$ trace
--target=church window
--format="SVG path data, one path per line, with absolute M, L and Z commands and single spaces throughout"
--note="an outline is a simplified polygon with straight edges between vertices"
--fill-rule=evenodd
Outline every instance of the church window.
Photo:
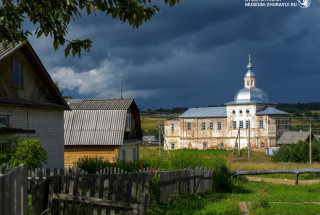
M 261 149 L 264 149 L 264 143 L 261 143 Z
M 220 145 L 221 150 L 222 149 L 224 149 L 224 144 L 222 142 Z
M 217 126 L 220 131 L 221 129 L 221 121 L 218 121 L 218 126 Z
M 203 149 L 206 150 L 207 148 L 207 143 L 204 143 L 203 145 Z
M 235 121 L 233 121 L 233 129 L 236 129 L 237 127 L 237 122 Z
M 16 87 L 21 87 L 23 86 L 22 77 L 22 62 L 14 60 L 13 59 L 12 66 L 12 85 Z
M 240 128 L 243 128 L 243 121 L 240 121 Z
M 250 86 L 250 82 L 251 81 L 247 80 L 247 86 Z
M 247 120 L 246 123 L 246 128 L 249 128 L 250 124 L 250 120 Z
M 213 122 L 210 122 L 210 128 L 212 131 L 213 127 Z
M 190 130 L 191 130 L 191 123 L 189 121 L 187 124 L 187 129 Z
M 171 144 L 171 149 L 175 149 L 175 144 Z
M 171 124 L 171 130 L 174 131 L 174 124 Z
M 234 109 L 232 112 L 234 115 L 236 113 Z
M 205 130 L 205 122 L 202 122 L 202 130 Z
M 248 110 L 246 110 L 246 113 L 249 114 L 251 112 Z
M 242 114 L 242 110 L 240 110 L 239 113 Z
M 263 128 L 264 126 L 263 120 L 260 120 L 260 128 Z

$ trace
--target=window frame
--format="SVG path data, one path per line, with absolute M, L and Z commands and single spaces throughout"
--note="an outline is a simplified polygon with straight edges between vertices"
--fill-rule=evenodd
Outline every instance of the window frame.
M 134 145 L 132 150 L 133 152 L 132 156 L 133 160 L 134 161 L 138 159 L 137 152 L 137 147 L 135 146 Z
M 220 143 L 220 149 L 224 150 L 224 143 Z
M 249 128 L 250 122 L 250 120 L 246 120 L 246 128 Z
M 0 128 L 4 128 L 8 127 L 8 116 L 2 116 L 1 114 L 0 118 L 1 120 L 1 118 L 4 119 L 5 119 L 5 124 L 0 124 Z
M 210 126 L 209 124 L 210 130 L 211 130 L 215 129 L 213 127 L 213 122 L 210 122 Z
M 171 126 L 171 131 L 174 131 L 175 130 L 174 125 L 174 123 L 172 123 Z
M 206 124 L 207 123 L 203 122 L 202 121 L 201 130 L 205 130 L 206 128 Z
M 191 122 L 187 122 L 187 130 L 191 130 Z
M 221 121 L 218 121 L 217 124 L 218 124 L 217 129 L 220 130 L 222 129 L 222 125 Z
M 130 113 L 127 113 L 126 120 L 125 130 L 127 131 L 131 131 L 132 127 L 132 122 L 131 118 L 132 118 Z M 129 119 L 129 124 L 128 122 Z
M 12 77 L 12 81 L 11 83 L 13 87 L 18 88 L 23 88 L 23 64 L 22 60 L 15 58 L 12 59 L 11 69 Z M 15 70 L 15 68 L 14 64 L 17 63 L 17 70 Z M 20 71 L 19 68 L 19 64 L 20 66 Z
M 126 153 L 126 148 L 122 148 L 121 153 L 121 159 L 122 161 L 126 161 L 127 158 Z
M 203 150 L 207 150 L 208 148 L 207 147 L 207 143 L 203 143 Z
M 244 128 L 244 126 L 242 125 L 244 125 L 242 120 L 240 121 L 239 122 L 239 126 L 240 128 Z
M 171 143 L 171 149 L 175 149 L 175 144 L 173 143 Z
M 233 121 L 233 129 L 237 129 L 237 121 Z
M 263 120 L 260 120 L 259 123 L 259 128 L 262 129 L 264 128 L 264 124 Z
M 261 145 L 261 149 L 264 149 L 264 143 L 262 141 Z

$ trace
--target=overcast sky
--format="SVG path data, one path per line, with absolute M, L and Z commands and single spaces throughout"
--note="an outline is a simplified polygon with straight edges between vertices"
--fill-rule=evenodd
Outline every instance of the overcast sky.
M 30 38 L 30 42 L 55 82 L 57 81 L 66 94 L 78 98 L 119 98 L 121 74 L 123 81 L 123 97 L 128 98 L 134 98 L 141 109 L 154 108 L 189 107 L 215 105 L 220 105 L 232 101 L 237 91 L 243 88 L 243 80 L 248 62 L 248 54 L 252 54 L 252 62 L 257 79 L 257 87 L 262 88 L 268 94 L 270 101 L 275 103 L 320 102 L 320 5 L 319 1 L 313 0 L 309 8 L 293 7 L 245 7 L 245 0 L 186 0 L 172 8 L 159 1 L 153 1 L 160 6 L 162 12 L 154 16 L 150 22 L 145 23 L 138 29 L 134 29 L 126 23 L 122 23 L 104 15 L 90 16 L 84 16 L 69 27 L 69 39 L 82 39 L 89 38 L 94 42 L 90 53 L 82 53 L 82 58 L 64 57 L 64 48 L 54 52 L 51 39 L 42 38 L 38 39 Z M 299 0 L 281 0 L 285 2 L 295 3 Z

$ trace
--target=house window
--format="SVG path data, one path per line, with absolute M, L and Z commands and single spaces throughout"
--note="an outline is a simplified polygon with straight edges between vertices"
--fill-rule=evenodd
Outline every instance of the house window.
M 263 126 L 263 120 L 260 120 L 260 128 L 263 128 L 264 124 Z
M 250 126 L 250 120 L 247 120 L 246 123 L 246 128 L 249 128 Z
M 224 149 L 224 144 L 222 142 L 220 145 L 220 149 Z
M 137 147 L 133 147 L 133 161 L 137 160 Z
M 187 124 L 187 129 L 190 130 L 191 130 L 191 123 L 189 121 Z
M 213 127 L 213 122 L 210 122 L 210 128 L 212 131 Z
M 122 149 L 122 161 L 126 161 L 126 149 Z
M 247 84 L 247 86 L 250 86 L 250 81 L 248 79 Z
M 205 122 L 202 122 L 202 130 L 205 130 Z
M 233 121 L 233 129 L 236 129 L 237 127 L 237 122 L 235 121 Z
M 171 130 L 174 131 L 174 124 L 171 124 Z
M 261 149 L 264 149 L 264 143 L 261 143 Z
M 175 144 L 171 144 L 171 149 L 175 149 Z
M 205 142 L 203 145 L 203 149 L 206 150 L 207 148 L 207 144 Z
M 8 123 L 7 116 L 0 116 L 0 127 L 7 127 Z
M 12 82 L 13 86 L 21 87 L 23 86 L 22 81 L 22 62 L 14 60 L 13 59 L 12 68 Z
M 218 129 L 221 130 L 221 121 L 218 121 Z
M 243 128 L 243 121 L 240 121 L 240 128 Z
M 127 114 L 126 121 L 126 130 L 128 131 L 129 130 L 130 132 L 131 128 L 131 115 L 129 114 Z

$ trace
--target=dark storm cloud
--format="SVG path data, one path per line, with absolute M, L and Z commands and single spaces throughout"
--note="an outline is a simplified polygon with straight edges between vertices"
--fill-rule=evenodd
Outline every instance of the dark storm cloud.
M 70 38 L 91 38 L 94 43 L 90 53 L 84 53 L 81 59 L 64 58 L 63 50 L 53 52 L 50 39 L 40 40 L 31 39 L 32 44 L 54 79 L 60 82 L 67 92 L 77 97 L 119 97 L 120 73 L 123 74 L 124 96 L 136 98 L 140 107 L 144 109 L 148 108 L 182 106 L 205 106 L 211 104 L 221 105 L 232 100 L 236 92 L 243 87 L 243 77 L 246 71 L 247 57 L 250 52 L 253 57 L 254 70 L 258 77 L 258 86 L 266 91 L 273 102 L 304 102 L 319 101 L 319 95 L 313 92 L 318 91 L 320 46 L 320 27 L 316 24 L 319 19 L 319 2 L 313 1 L 310 7 L 306 9 L 296 8 L 246 8 L 243 0 L 221 1 L 204 0 L 200 1 L 190 0 L 171 8 L 166 5 L 160 4 L 162 12 L 153 17 L 151 21 L 142 25 L 139 29 L 132 29 L 128 24 L 124 24 L 103 15 L 85 17 L 70 26 Z

